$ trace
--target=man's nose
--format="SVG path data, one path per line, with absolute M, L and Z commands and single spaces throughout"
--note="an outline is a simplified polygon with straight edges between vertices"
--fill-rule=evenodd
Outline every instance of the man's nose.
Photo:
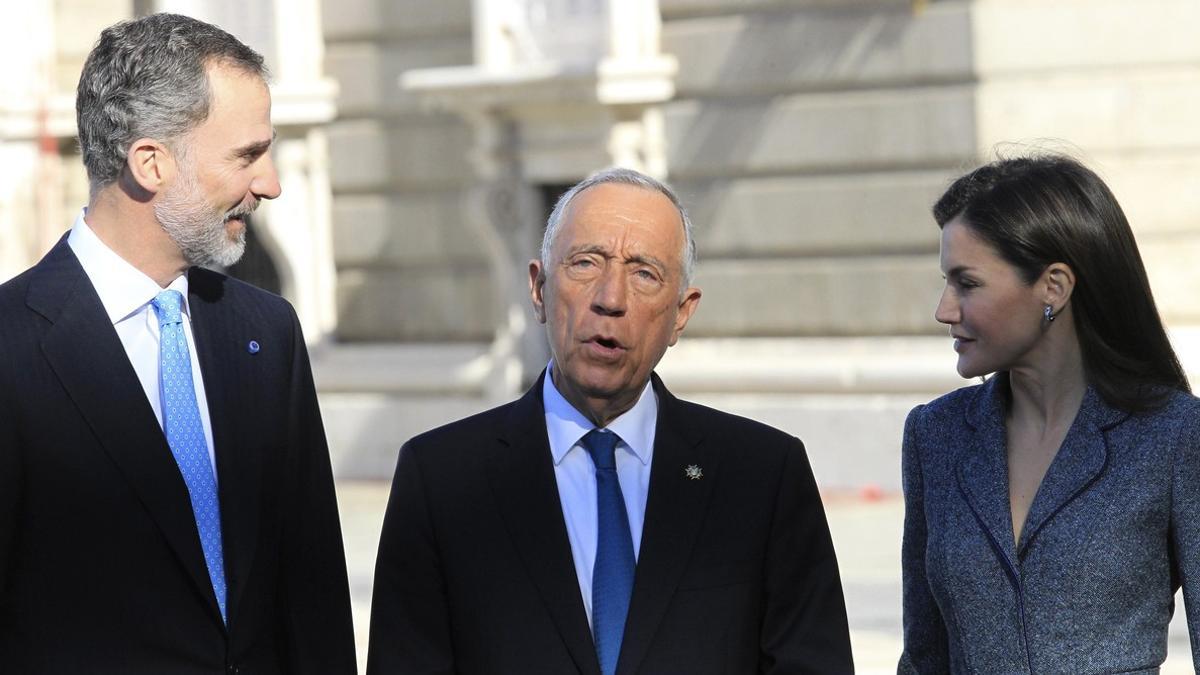
M 606 266 L 596 284 L 591 306 L 592 310 L 601 314 L 615 316 L 620 316 L 624 314 L 627 308 L 627 282 L 622 265 L 611 263 Z
M 278 174 L 272 157 L 270 153 L 265 153 L 261 159 L 262 168 L 255 176 L 250 185 L 251 192 L 259 199 L 273 199 L 281 195 L 281 187 Z

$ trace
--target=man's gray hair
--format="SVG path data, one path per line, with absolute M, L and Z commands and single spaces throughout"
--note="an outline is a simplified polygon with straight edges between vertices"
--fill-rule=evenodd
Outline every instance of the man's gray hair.
M 564 216 L 574 198 L 590 188 L 603 184 L 618 184 L 629 185 L 660 193 L 668 198 L 676 208 L 683 224 L 684 244 L 681 256 L 682 264 L 682 279 L 681 292 L 691 285 L 697 261 L 696 245 L 694 240 L 692 223 L 680 200 L 671 188 L 664 183 L 632 169 L 614 167 L 594 173 L 572 187 L 558 199 L 548 219 L 541 245 L 540 258 L 543 270 L 548 269 L 553 243 L 561 227 Z
M 93 192 L 115 181 L 124 167 L 131 144 L 139 138 L 153 138 L 180 152 L 174 143 L 206 119 L 209 113 L 211 94 L 206 68 L 215 63 L 234 67 L 266 80 L 267 73 L 262 56 L 222 29 L 194 18 L 173 14 L 161 13 L 115 24 L 104 30 L 85 62 L 77 88 L 76 107 L 80 148 Z

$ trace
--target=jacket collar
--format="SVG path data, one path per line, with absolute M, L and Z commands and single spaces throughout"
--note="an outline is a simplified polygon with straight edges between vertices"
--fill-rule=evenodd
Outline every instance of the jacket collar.
M 64 237 L 37 265 L 32 274 L 26 298 L 27 306 L 50 322 L 42 341 L 42 351 L 52 370 L 110 458 L 138 496 L 199 591 L 206 598 L 214 620 L 222 621 L 205 565 L 187 489 L 149 402 L 97 293 Z M 206 388 L 211 401 L 215 390 Z
M 1109 456 L 1105 432 L 1128 417 L 1128 413 L 1108 405 L 1091 386 L 1087 388 L 1076 417 L 1046 473 L 1032 503 L 1019 541 L 1014 544 L 1008 481 L 1006 416 L 1008 391 L 1007 374 L 999 374 L 975 390 L 965 410 L 965 422 L 971 432 L 960 447 L 957 462 L 957 477 L 960 488 L 1011 574 L 1016 575 L 1017 564 L 1042 530 L 1062 509 L 1092 484 L 1104 472 Z
M 489 481 L 502 516 L 522 560 L 579 671 L 589 675 L 600 673 L 593 642 L 579 591 L 557 489 L 545 423 L 542 395 L 544 371 L 529 391 L 513 405 L 497 430 L 497 442 L 488 460 Z M 715 480 L 688 480 L 684 470 L 690 465 L 702 466 L 706 478 L 719 475 L 718 452 L 703 443 L 704 431 L 654 374 L 651 381 L 659 403 L 649 491 L 641 550 L 617 673 L 636 672 L 664 615 L 694 546 Z

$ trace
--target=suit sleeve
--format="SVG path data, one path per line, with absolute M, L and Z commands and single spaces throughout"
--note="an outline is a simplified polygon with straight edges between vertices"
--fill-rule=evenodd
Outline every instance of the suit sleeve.
M 313 381 L 311 367 L 298 320 L 292 311 L 293 356 L 289 400 L 290 427 L 289 442 L 289 489 L 285 492 L 283 509 L 281 601 L 285 611 L 283 630 L 288 654 L 288 673 L 296 675 L 353 675 L 357 672 L 347 571 L 329 454 Z
M 1173 573 L 1182 585 L 1183 595 L 1194 668 L 1200 673 L 1200 516 L 1200 418 L 1200 412 L 1192 407 L 1183 423 L 1185 431 L 1178 439 L 1174 451 L 1170 527 Z
M 11 409 L 4 400 L 0 398 L 0 461 L 0 615 L 5 614 L 2 610 L 7 601 L 7 589 L 15 544 L 22 489 L 22 474 L 20 456 Z
M 786 455 L 772 524 L 765 568 L 765 608 L 761 636 L 762 657 L 759 671 L 774 675 L 806 673 L 829 675 L 854 673 L 845 604 L 836 557 L 821 499 L 802 443 L 793 437 Z
M 916 426 L 922 409 L 919 405 L 908 416 L 905 426 L 902 454 L 902 468 L 905 511 L 902 548 L 903 610 L 903 650 L 898 667 L 899 674 L 938 673 L 949 672 L 947 632 L 938 607 L 931 592 L 926 571 L 926 554 L 927 536 L 924 500 L 924 479 L 919 450 L 916 439 Z
M 401 449 L 383 525 L 374 579 L 367 674 L 372 675 L 452 675 L 455 671 L 446 587 L 438 553 L 418 454 L 411 441 Z

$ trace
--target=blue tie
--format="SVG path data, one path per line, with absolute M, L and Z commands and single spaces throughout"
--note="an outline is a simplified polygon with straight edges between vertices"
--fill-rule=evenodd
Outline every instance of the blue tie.
M 613 675 L 616 669 L 633 586 L 636 565 L 625 504 L 616 472 L 614 452 L 619 436 L 606 430 L 594 429 L 584 436 L 581 443 L 591 456 L 596 469 L 598 525 L 597 546 L 592 583 L 593 634 L 602 675 Z
M 226 619 L 226 583 L 224 569 L 220 511 L 215 479 L 195 394 L 189 350 L 182 324 L 182 293 L 174 290 L 161 291 L 151 302 L 160 325 L 160 391 L 163 413 L 163 428 L 170 448 L 187 487 L 208 572 L 223 620 Z

